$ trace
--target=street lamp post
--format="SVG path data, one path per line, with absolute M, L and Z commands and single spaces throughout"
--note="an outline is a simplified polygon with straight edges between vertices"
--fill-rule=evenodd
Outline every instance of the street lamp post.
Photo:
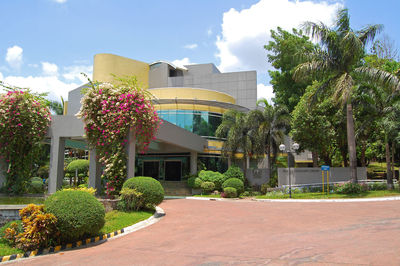
M 291 148 L 291 149 L 286 150 L 287 155 L 288 159 L 288 166 L 289 184 L 289 197 L 292 198 L 291 181 L 290 164 L 290 154 L 295 151 L 299 149 L 299 144 L 294 142 Z M 286 145 L 282 144 L 279 146 L 279 149 L 283 152 L 285 152 Z

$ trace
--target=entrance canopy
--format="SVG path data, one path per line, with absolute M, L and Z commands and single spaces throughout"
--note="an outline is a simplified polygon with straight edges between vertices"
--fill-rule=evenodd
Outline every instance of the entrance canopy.
M 64 150 L 68 143 L 81 143 L 82 147 L 86 147 L 84 135 L 84 125 L 83 121 L 71 115 L 64 115 L 62 116 L 52 116 L 52 122 L 49 130 L 47 136 L 50 140 L 51 149 L 50 158 L 49 193 L 53 193 L 61 187 L 64 175 L 63 169 L 64 167 Z M 190 164 L 191 172 L 196 172 L 197 158 L 197 152 L 203 152 L 208 142 L 203 138 L 199 136 L 168 122 L 163 120 L 156 135 L 156 139 L 151 143 L 149 148 L 148 153 L 174 153 L 189 152 L 191 156 Z M 89 186 L 99 189 L 100 184 L 100 166 L 96 158 L 96 154 L 95 150 L 90 150 L 89 181 Z M 128 158 L 128 162 L 134 162 L 135 154 L 128 152 L 129 156 L 134 158 Z M 133 167 L 128 165 L 128 169 Z

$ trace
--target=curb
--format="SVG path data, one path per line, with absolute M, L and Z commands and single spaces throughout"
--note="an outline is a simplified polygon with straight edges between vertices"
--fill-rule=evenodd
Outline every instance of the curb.
M 250 199 L 242 199 L 236 198 L 232 199 L 218 198 L 196 197 L 186 197 L 186 199 L 193 200 L 204 200 L 215 201 L 246 202 L 284 202 L 288 203 L 289 201 L 290 203 L 297 202 L 308 202 L 312 202 L 316 203 L 321 202 L 372 202 L 387 201 L 391 201 L 400 200 L 400 196 L 394 196 L 392 197 L 369 198 L 339 199 L 254 199 L 256 198 Z
M 72 243 L 57 246 L 49 248 L 41 249 L 30 251 L 23 253 L 9 255 L 0 257 L 0 263 L 12 261 L 18 259 L 35 257 L 35 256 L 51 254 L 56 253 L 61 251 L 70 250 L 81 247 L 89 246 L 90 244 L 102 241 L 114 239 L 133 232 L 149 226 L 159 221 L 165 214 L 164 210 L 157 206 L 154 214 L 149 218 L 140 222 L 117 231 L 106 234 L 99 236 L 85 239 Z

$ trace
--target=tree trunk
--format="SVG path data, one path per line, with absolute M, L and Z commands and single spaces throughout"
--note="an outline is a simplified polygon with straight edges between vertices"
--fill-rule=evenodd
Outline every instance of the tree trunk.
M 362 141 L 361 154 L 361 165 L 362 167 L 366 167 L 366 155 L 365 157 L 366 149 L 366 142 L 364 141 Z
M 393 140 L 392 145 L 392 153 L 391 158 L 392 156 L 392 161 L 391 165 L 392 169 L 393 179 L 396 179 L 395 168 L 394 161 L 395 163 L 395 143 Z
M 350 166 L 351 178 L 351 182 L 354 183 L 358 183 L 357 174 L 357 163 L 356 148 L 355 133 L 354 126 L 354 122 L 352 106 L 351 102 L 348 102 L 347 105 L 347 136 L 349 155 Z
M 267 155 L 268 164 L 269 172 L 269 176 L 271 177 L 269 177 L 271 180 L 273 172 L 271 158 L 271 145 L 268 145 L 267 150 L 268 148 Z
M 385 146 L 386 152 L 386 156 L 385 154 L 386 159 L 386 163 L 387 181 L 387 185 L 389 190 L 392 190 L 394 188 L 392 175 L 391 166 L 390 151 L 390 147 L 388 142 L 387 140 Z
M 312 157 L 313 163 L 313 167 L 318 167 L 318 153 L 316 151 L 312 151 Z

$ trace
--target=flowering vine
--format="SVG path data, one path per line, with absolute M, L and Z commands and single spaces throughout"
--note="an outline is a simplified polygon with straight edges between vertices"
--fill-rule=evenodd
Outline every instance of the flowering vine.
M 150 99 L 150 94 L 145 90 L 139 87 L 135 77 L 129 78 L 119 78 L 117 85 L 106 83 L 94 83 L 90 82 L 91 86 L 85 91 L 85 94 L 81 101 L 81 108 L 77 116 L 84 120 L 86 136 L 90 147 L 95 148 L 99 161 L 105 166 L 102 177 L 107 180 L 107 195 L 114 195 L 118 194 L 126 177 L 127 173 L 126 163 L 127 163 L 126 145 L 128 141 L 128 134 L 135 134 L 136 138 L 136 146 L 139 152 L 143 153 L 147 150 L 150 143 L 154 138 L 160 124 L 160 120 L 154 107 Z
M 0 94 L 0 159 L 6 164 L 6 180 L 5 185 L 7 192 L 12 193 L 19 194 L 24 192 L 26 182 L 31 176 L 32 167 L 35 155 L 39 148 L 39 143 L 45 136 L 51 121 L 50 111 L 47 107 L 47 101 L 42 93 L 41 95 L 31 93 L 28 89 L 15 88 L 6 86 L 0 82 L 1 86 L 5 87 L 6 93 Z

